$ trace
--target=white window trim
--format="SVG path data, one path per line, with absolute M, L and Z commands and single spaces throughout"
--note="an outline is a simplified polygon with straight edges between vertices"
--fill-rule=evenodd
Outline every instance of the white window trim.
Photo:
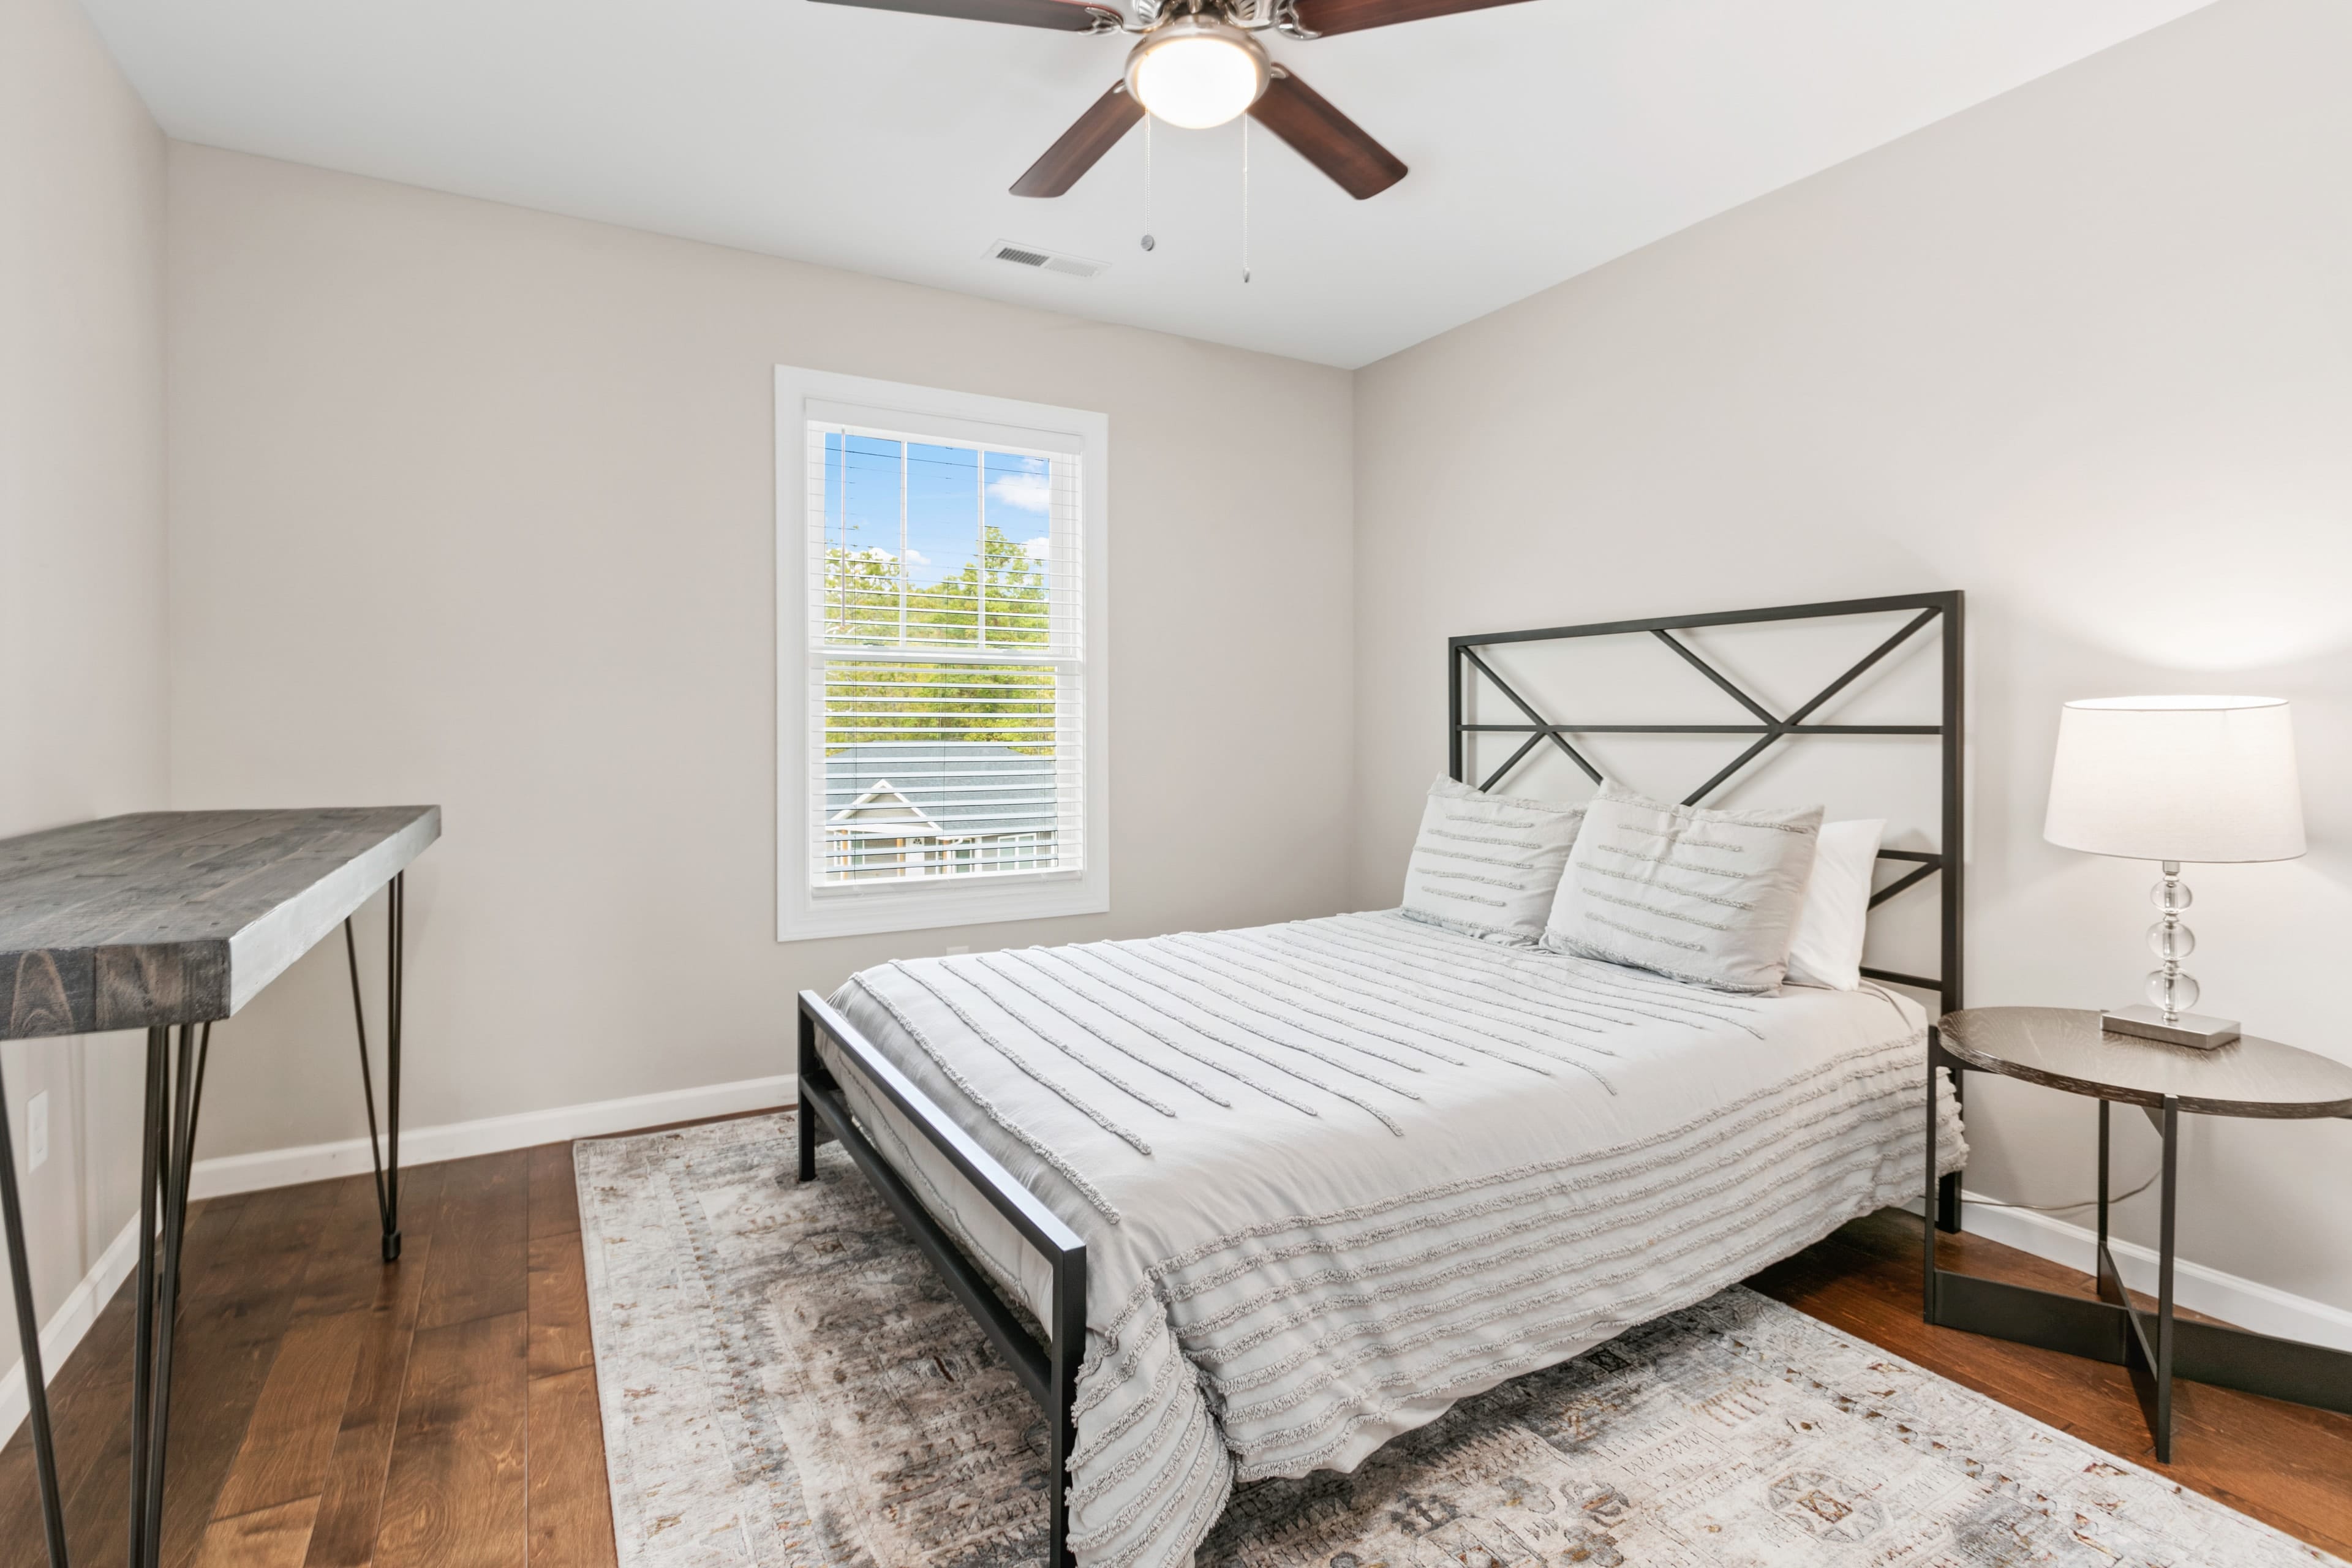
M 777 799 L 778 941 L 784 942 L 1106 912 L 1110 907 L 1108 843 L 1108 419 L 1103 414 L 780 365 L 776 368 Z M 913 879 L 819 890 L 811 885 L 807 609 L 809 459 L 806 424 L 814 416 L 959 440 L 1000 441 L 1012 447 L 1066 447 L 1080 456 L 1085 724 L 1083 869 L 1005 881 Z

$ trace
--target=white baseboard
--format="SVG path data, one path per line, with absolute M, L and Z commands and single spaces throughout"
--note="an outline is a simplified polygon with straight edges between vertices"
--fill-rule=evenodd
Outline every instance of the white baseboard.
M 2352 1312 L 2191 1261 L 2175 1260 L 2175 1300 L 2179 1306 L 2257 1332 L 2352 1352 Z M 2088 1274 L 2095 1270 L 2095 1231 L 2033 1211 L 1994 1206 L 1964 1191 L 1963 1229 Z M 2158 1253 L 2151 1247 L 2111 1237 L 2110 1249 L 2128 1288 L 2153 1295 L 2157 1289 Z
M 46 1382 L 51 1382 L 111 1297 L 137 1264 L 138 1217 L 134 1215 L 65 1300 L 40 1333 L 40 1349 Z M 0 1379 L 0 1443 L 5 1443 L 27 1417 L 28 1405 L 25 1370 L 21 1360 Z
M 780 1107 L 794 1100 L 796 1079 L 788 1074 L 436 1126 L 403 1128 L 400 1149 L 402 1168 L 557 1142 L 609 1135 L 646 1127 Z M 191 1196 L 199 1199 L 368 1173 L 373 1169 L 369 1140 L 360 1139 L 201 1160 L 191 1170 Z

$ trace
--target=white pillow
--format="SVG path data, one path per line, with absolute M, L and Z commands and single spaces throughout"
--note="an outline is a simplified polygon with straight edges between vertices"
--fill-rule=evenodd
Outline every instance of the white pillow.
M 1883 818 L 1825 823 L 1820 830 L 1814 863 L 1787 962 L 1786 984 L 1849 991 L 1857 989 L 1876 858 L 1885 824 Z
M 1680 805 L 1646 798 L 1612 784 L 1591 803 L 1542 938 L 1545 946 L 1575 954 L 1643 968 L 1687 982 L 1743 994 L 1778 989 L 1811 868 L 1822 809 L 1727 811 Z
M 1585 808 L 1579 805 L 1485 794 L 1467 784 L 1443 777 L 1432 784 L 1407 872 L 1402 912 L 1412 919 L 1489 940 L 1528 944 L 1538 941 Z

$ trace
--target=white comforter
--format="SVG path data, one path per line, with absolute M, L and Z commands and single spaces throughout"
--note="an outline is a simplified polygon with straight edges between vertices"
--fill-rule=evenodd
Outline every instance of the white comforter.
M 1386 912 L 1248 930 L 891 963 L 857 974 L 834 998 L 842 1013 L 1086 1239 L 1089 1338 L 1080 1374 L 1073 1545 L 1081 1564 L 1140 1568 L 1183 1563 L 1239 1480 L 1351 1467 L 1394 1435 L 1433 1419 L 1454 1402 L 1704 1297 L 1865 1213 L 1920 1190 L 1925 1017 L 1916 1005 L 1876 988 L 1735 998 L 1608 964 L 1462 937 Z M 866 1128 L 982 1266 L 1044 1315 L 1046 1268 L 851 1070 L 835 1068 Z M 1951 1166 L 1962 1156 L 1956 1115 L 1938 1133 Z

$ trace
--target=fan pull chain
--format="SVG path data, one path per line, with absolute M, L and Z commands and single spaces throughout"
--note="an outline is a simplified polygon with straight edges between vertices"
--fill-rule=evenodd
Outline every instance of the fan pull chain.
M 1245 112 L 1241 118 L 1242 279 L 1245 285 L 1251 280 L 1249 248 L 1249 229 L 1250 209 L 1249 117 Z
M 1156 248 L 1153 228 L 1154 196 L 1152 142 L 1152 125 L 1154 118 L 1147 110 L 1144 120 L 1145 128 L 1144 142 L 1146 152 L 1146 220 L 1139 244 L 1143 251 L 1150 252 Z

